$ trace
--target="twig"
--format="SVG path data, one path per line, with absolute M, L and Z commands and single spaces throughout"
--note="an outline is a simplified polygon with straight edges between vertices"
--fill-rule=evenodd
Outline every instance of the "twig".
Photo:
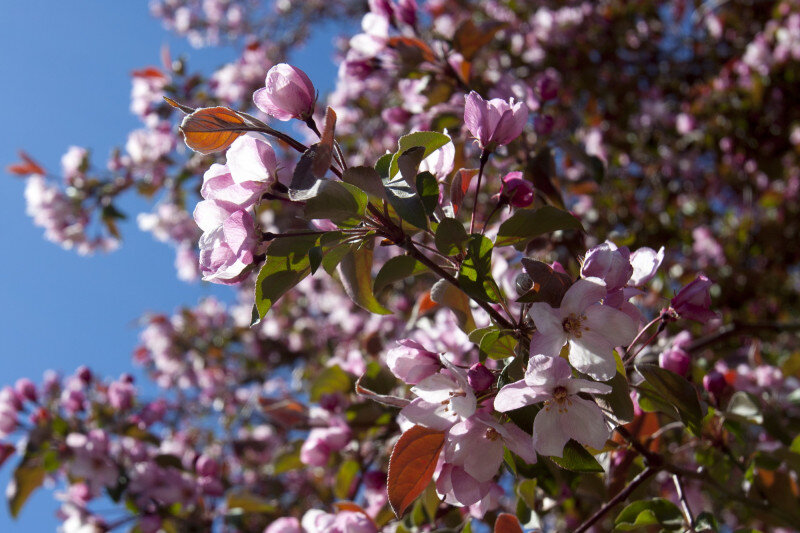
M 574 533 L 581 533 L 586 531 L 614 507 L 623 501 L 637 488 L 651 477 L 657 473 L 659 469 L 648 466 L 641 472 L 623 489 L 607 502 L 603 506 L 576 529 L 575 528 Z
M 694 518 L 689 506 L 684 489 L 679 476 L 677 474 L 673 474 L 672 478 L 678 495 L 680 500 L 683 512 L 692 532 L 695 532 L 695 523 Z
M 475 194 L 475 199 L 473 209 L 471 216 L 470 227 L 469 232 L 471 235 L 474 231 L 474 227 L 476 215 L 478 207 L 478 200 L 482 178 L 485 166 L 490 154 L 485 148 L 481 153 L 480 160 L 480 164 Z
M 771 331 L 776 333 L 785 332 L 796 332 L 800 331 L 800 323 L 796 322 L 792 323 L 760 322 L 748 323 L 738 322 L 734 322 L 720 328 L 717 332 L 697 340 L 688 345 L 687 351 L 691 353 L 699 351 L 718 342 L 739 334 L 743 334 L 761 331 Z

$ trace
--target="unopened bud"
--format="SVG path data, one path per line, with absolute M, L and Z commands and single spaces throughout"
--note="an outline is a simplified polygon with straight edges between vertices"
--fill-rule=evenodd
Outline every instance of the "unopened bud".
M 493 373 L 485 366 L 481 363 L 474 363 L 468 371 L 467 378 L 469 385 L 477 392 L 481 392 L 490 388 L 494 383 L 495 379 Z

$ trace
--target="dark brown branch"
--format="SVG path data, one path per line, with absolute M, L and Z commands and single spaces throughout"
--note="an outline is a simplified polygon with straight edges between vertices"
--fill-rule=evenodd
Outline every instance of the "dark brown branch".
M 637 488 L 651 477 L 657 473 L 659 469 L 649 466 L 641 472 L 623 489 L 607 502 L 603 506 L 576 529 L 575 528 L 574 533 L 581 533 L 588 530 L 592 526 L 614 507 L 626 499 Z

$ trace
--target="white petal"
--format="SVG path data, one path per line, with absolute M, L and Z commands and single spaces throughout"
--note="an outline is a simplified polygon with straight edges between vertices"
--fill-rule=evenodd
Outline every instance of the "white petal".
M 436 430 L 445 431 L 451 427 L 456 421 L 455 417 L 449 412 L 445 412 L 441 405 L 433 404 L 424 401 L 418 398 L 414 400 L 402 409 L 400 414 L 414 424 L 424 426 Z
M 570 438 L 596 449 L 602 449 L 610 435 L 610 431 L 600 408 L 594 403 L 578 397 L 570 397 L 571 403 L 566 413 L 562 414 L 563 426 Z
M 537 302 L 532 304 L 529 313 L 534 322 L 538 331 L 544 334 L 554 334 L 558 332 L 563 333 L 563 330 L 561 314 L 555 310 L 548 304 L 544 302 Z
M 528 385 L 523 379 L 505 386 L 499 391 L 494 400 L 494 409 L 500 412 L 506 412 L 540 402 L 549 398 L 550 394 L 543 394 Z
M 573 378 L 568 380 L 565 384 L 569 394 L 572 395 L 582 392 L 597 394 L 608 394 L 612 392 L 612 387 L 606 384 L 579 378 Z
M 506 424 L 495 424 L 493 426 L 502 436 L 506 446 L 513 452 L 529 464 L 534 464 L 537 460 L 537 456 L 534 449 L 531 436 L 511 422 Z
M 497 473 L 503 461 L 503 444 L 501 438 L 493 441 L 483 438 L 478 448 L 473 448 L 471 453 L 466 454 L 463 466 L 464 470 L 478 481 L 483 482 L 492 480 Z
M 626 346 L 632 342 L 638 332 L 637 326 L 630 316 L 619 310 L 611 307 L 597 304 L 591 306 L 584 311 L 587 318 L 582 322 L 582 326 L 588 327 L 590 331 L 596 332 L 604 336 L 612 346 Z
M 560 331 L 551 333 L 543 333 L 538 331 L 533 334 L 531 339 L 530 350 L 529 352 L 531 356 L 537 355 L 541 355 L 549 357 L 558 357 L 563 347 L 569 338 L 562 328 Z
M 549 405 L 541 410 L 535 417 L 533 429 L 533 444 L 536 451 L 542 455 L 562 457 L 563 449 L 569 439 L 568 435 L 562 428 L 561 416 L 556 405 Z
M 550 389 L 561 381 L 571 378 L 571 370 L 567 361 L 560 357 L 551 357 L 537 354 L 531 356 L 529 360 L 525 378 L 526 383 L 530 386 L 546 386 Z
M 569 358 L 571 364 L 579 371 L 589 375 L 593 378 L 602 381 L 606 381 L 612 378 L 616 372 L 616 363 L 613 354 L 613 347 L 601 334 L 591 331 L 583 331 L 581 338 L 571 339 Z
M 448 377 L 442 374 L 435 374 L 424 379 L 412 388 L 411 391 L 425 401 L 433 403 L 439 403 L 445 400 L 449 400 L 451 397 L 450 393 L 454 391 L 457 387 L 455 382 Z
M 587 278 L 576 281 L 567 291 L 561 303 L 560 311 L 562 316 L 567 316 L 571 314 L 581 315 L 588 306 L 601 300 L 606 295 L 606 287 L 602 280 L 598 278 Z

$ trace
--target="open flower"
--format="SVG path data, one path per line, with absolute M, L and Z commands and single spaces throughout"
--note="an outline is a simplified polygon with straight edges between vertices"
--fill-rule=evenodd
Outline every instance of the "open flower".
M 597 449 L 601 449 L 610 435 L 610 430 L 599 407 L 594 403 L 578 396 L 579 392 L 599 394 L 607 394 L 611 392 L 611 387 L 605 384 L 572 377 L 570 366 L 565 360 L 559 357 L 549 357 L 542 355 L 531 355 L 525 379 L 507 385 L 500 390 L 494 401 L 494 407 L 497 411 L 506 412 L 529 405 L 544 402 L 543 406 L 534 419 L 533 434 L 533 446 L 537 452 L 544 455 L 562 457 L 564 447 L 570 438 Z
M 486 101 L 477 92 L 473 91 L 465 97 L 465 104 L 464 121 L 471 134 L 478 140 L 481 148 L 491 151 L 498 145 L 508 144 L 520 135 L 528 118 L 528 108 L 524 102 L 514 102 L 513 97 L 508 101 L 496 98 Z
M 696 279 L 681 289 L 678 293 L 671 301 L 671 306 L 680 317 L 705 323 L 712 319 L 717 317 L 716 313 L 710 310 L 711 303 L 710 288 L 713 284 L 705 275 L 700 274 Z
M 458 422 L 471 416 L 475 413 L 477 405 L 475 394 L 468 382 L 467 373 L 450 362 L 442 356 L 441 360 L 450 375 L 441 372 L 425 378 L 410 390 L 419 397 L 401 410 L 401 414 L 412 423 L 443 431 L 448 429 Z
M 531 340 L 530 352 L 531 356 L 539 354 L 557 358 L 564 345 L 569 345 L 569 359 L 571 364 L 580 371 L 596 379 L 605 381 L 612 378 L 616 372 L 616 365 L 613 353 L 616 346 L 626 346 L 636 337 L 637 327 L 633 319 L 623 312 L 600 303 L 600 300 L 606 296 L 606 287 L 600 279 L 594 278 L 580 279 L 568 289 L 563 298 L 560 308 L 555 309 L 543 301 L 532 304 L 530 312 L 537 329 Z

